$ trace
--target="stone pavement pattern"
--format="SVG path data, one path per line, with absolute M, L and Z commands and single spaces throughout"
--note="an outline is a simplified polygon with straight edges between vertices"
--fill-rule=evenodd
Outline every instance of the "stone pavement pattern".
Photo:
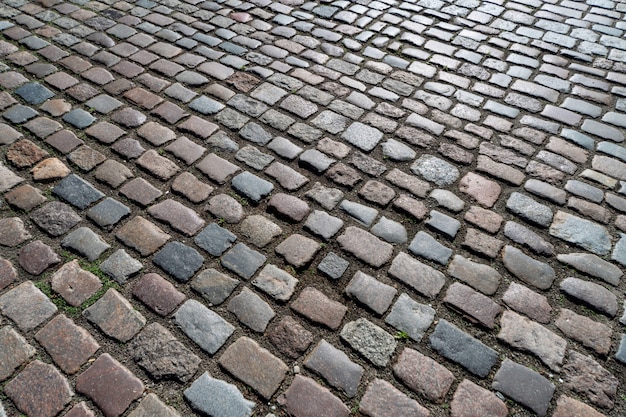
M 625 416 L 626 316 L 622 275 L 626 262 L 626 3 L 608 0 L 412 0 L 306 1 L 302 0 L 100 0 L 2 0 L 0 14 L 0 416 L 287 416 L 555 416 Z

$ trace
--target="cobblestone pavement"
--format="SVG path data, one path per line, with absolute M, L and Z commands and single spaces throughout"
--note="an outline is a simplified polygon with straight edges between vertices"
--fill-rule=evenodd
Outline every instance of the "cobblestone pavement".
M 626 3 L 607 0 L 437 0 L 281 1 L 117 0 L 1 0 L 0 11 L 0 416 L 93 416 L 336 417 L 352 415 L 375 417 L 626 416 L 626 348 L 623 269 L 626 265 L 626 21 Z

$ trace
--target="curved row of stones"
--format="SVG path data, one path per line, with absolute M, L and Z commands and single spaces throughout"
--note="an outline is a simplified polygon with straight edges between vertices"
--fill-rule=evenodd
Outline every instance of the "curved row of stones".
M 302 2 L 298 1 L 42 1 L 6 0 L 0 5 L 1 109 L 0 330 L 0 415 L 55 416 L 104 416 L 253 415 L 334 416 L 521 415 L 624 415 L 623 372 L 626 360 L 621 269 L 626 263 L 626 153 L 622 146 L 626 124 L 626 54 L 624 4 L 606 0 L 533 2 L 459 0 Z

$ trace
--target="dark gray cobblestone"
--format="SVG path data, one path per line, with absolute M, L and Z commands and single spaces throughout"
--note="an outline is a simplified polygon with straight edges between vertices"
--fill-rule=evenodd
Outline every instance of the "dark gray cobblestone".
M 477 0 L 364 0 L 356 2 L 145 0 L 114 1 L 6 0 L 0 7 L 0 350 L 0 415 L 278 417 L 348 416 L 351 412 L 371 417 L 445 415 L 454 417 L 524 415 L 615 417 L 626 415 L 624 403 L 623 267 L 626 263 L 626 98 L 625 5 L 607 0 L 505 2 Z

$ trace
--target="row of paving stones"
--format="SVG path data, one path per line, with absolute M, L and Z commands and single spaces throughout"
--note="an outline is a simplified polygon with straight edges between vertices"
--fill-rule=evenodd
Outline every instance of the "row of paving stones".
M 334 182 L 349 189 L 361 180 L 358 172 L 343 164 L 334 165 L 336 159 L 345 159 L 350 149 L 340 143 L 330 140 L 318 141 L 316 152 L 305 152 L 291 141 L 279 137 L 272 140 L 272 135 L 256 123 L 246 124 L 239 116 L 228 112 L 220 119 L 220 111 L 224 111 L 224 105 L 205 96 L 190 102 L 189 108 L 203 115 L 217 113 L 216 121 L 227 127 L 241 130 L 238 132 L 243 138 L 259 145 L 266 145 L 278 155 L 288 160 L 298 157 L 299 165 L 307 166 L 316 173 L 328 172 L 327 177 Z M 137 250 L 143 257 L 157 252 L 152 261 L 179 281 L 186 282 L 199 270 L 203 262 L 202 256 L 193 248 L 176 241 L 163 246 L 170 236 L 144 217 L 135 217 L 114 233 L 126 245 Z M 553 216 L 551 209 L 547 206 L 532 200 L 528 195 L 513 193 L 507 201 L 507 209 L 522 218 L 523 221 L 529 221 L 533 226 L 550 227 L 550 234 L 581 246 L 586 249 L 604 256 L 611 251 L 611 241 L 605 228 L 560 210 Z M 383 265 L 392 259 L 393 247 L 379 239 L 402 245 L 407 240 L 405 228 L 397 222 L 382 217 L 371 230 L 377 238 L 358 227 L 347 227 L 337 240 L 341 248 L 375 268 Z M 150 207 L 146 213 L 167 224 L 174 230 L 188 236 L 193 236 L 204 227 L 204 221 L 193 211 L 174 200 L 168 199 L 151 206 L 151 204 L 163 194 L 153 187 L 149 187 L 149 183 L 139 177 L 134 185 L 130 182 L 120 189 L 121 194 L 141 205 Z M 231 178 L 230 183 L 235 190 L 257 203 L 273 191 L 273 184 L 248 171 L 232 176 L 239 171 L 240 167 L 212 153 L 196 166 L 203 173 L 218 184 L 224 183 Z M 318 210 L 309 215 L 310 209 L 304 201 L 284 194 L 274 194 L 268 205 L 282 217 L 297 223 L 306 219 L 306 229 L 327 240 L 337 234 L 343 226 L 343 220 Z M 370 121 L 367 122 L 374 125 L 374 128 L 356 121 L 348 126 L 348 116 L 340 116 L 336 112 L 322 112 L 310 122 L 316 127 L 338 135 L 342 140 L 366 152 L 372 151 L 379 143 L 383 136 L 380 126 Z M 389 357 L 392 344 L 396 348 L 392 337 L 367 320 L 354 322 L 344 327 L 342 339 L 374 364 L 386 364 L 385 357 Z M 402 251 L 393 259 L 389 273 L 426 297 L 436 297 L 445 285 L 445 277 L 430 266 L 416 260 Z M 85 172 L 93 170 L 96 166 L 103 164 L 95 173 L 95 178 L 106 183 L 114 189 L 130 178 L 130 171 L 125 175 L 122 166 L 109 163 L 109 166 L 102 170 L 107 156 L 94 154 L 93 150 L 80 147 L 76 150 L 73 149 L 81 144 L 71 132 L 64 133 L 64 137 L 57 137 L 60 142 L 70 142 L 68 160 Z M 95 187 L 78 175 L 68 175 L 67 167 L 55 164 L 55 177 L 35 177 L 37 171 L 33 172 L 34 180 L 64 178 L 53 190 L 54 194 L 79 209 L 87 208 L 105 196 Z M 145 318 L 132 313 L 133 309 L 128 304 L 124 310 L 131 329 L 110 324 L 111 313 L 107 310 L 117 305 L 129 303 L 112 289 L 100 304 L 94 304 L 95 308 L 85 315 L 92 318 L 104 333 L 121 341 L 129 335 L 131 339 L 145 323 Z M 554 271 L 550 272 L 550 266 L 530 258 L 511 246 L 505 247 L 502 258 L 507 270 L 527 284 L 542 289 L 550 288 L 554 279 Z M 375 278 L 358 272 L 346 287 L 346 293 L 380 315 L 384 314 L 389 308 L 396 292 L 389 294 L 390 286 L 380 283 Z M 446 303 L 453 305 L 477 319 L 487 327 L 493 327 L 493 321 L 498 314 L 490 299 L 481 299 L 479 293 L 466 286 L 449 286 L 445 299 Z M 340 207 L 363 226 L 370 227 L 378 216 L 378 210 L 355 202 L 343 200 L 342 191 L 317 185 L 306 193 L 324 208 L 331 211 L 341 201 Z M 248 327 L 262 332 L 274 313 L 269 305 L 248 289 L 243 291 L 229 302 L 229 309 Z M 501 148 L 486 146 L 484 150 L 481 143 L 478 169 L 499 178 L 520 186 L 525 175 L 516 169 L 503 170 L 510 167 L 501 164 L 519 164 L 518 167 L 524 168 L 526 162 L 506 152 L 503 153 Z M 432 196 L 448 212 L 456 213 L 463 210 L 463 200 L 446 190 L 438 189 L 427 195 L 430 185 L 405 174 L 398 170 L 391 171 L 385 178 L 392 184 L 406 189 L 418 197 Z M 177 136 L 170 130 L 156 123 L 146 124 L 145 116 L 129 107 L 111 115 L 111 120 L 125 128 L 145 126 L 144 130 L 138 128 L 137 135 L 156 147 L 171 141 Z M 51 203 L 35 214 L 32 220 L 52 236 L 62 236 L 81 220 L 68 206 Z M 418 175 L 442 188 L 456 182 L 460 175 L 457 168 L 437 156 L 428 155 L 420 157 L 411 168 Z M 124 145 L 120 146 L 121 154 L 133 158 L 123 152 L 138 152 L 137 165 L 163 181 L 173 178 L 180 168 L 154 150 L 143 153 L 143 149 L 138 150 L 139 142 L 124 141 Z M 297 283 L 288 273 L 268 264 L 253 282 L 253 285 L 277 300 L 288 301 Z M 245 279 L 250 279 L 266 260 L 263 255 L 240 243 L 227 252 L 222 259 L 222 266 Z M 591 305 L 613 317 L 617 312 L 617 302 L 599 288 L 588 286 L 589 282 L 563 281 L 561 287 L 567 294 L 590 303 Z M 86 112 L 80 109 L 66 112 L 62 120 L 77 129 L 86 129 L 88 135 L 106 144 L 115 142 L 126 133 L 120 128 L 108 122 L 89 132 L 88 128 L 96 121 Z M 292 235 L 275 249 L 290 264 L 301 267 L 309 263 L 320 249 L 320 244 L 303 235 Z M 78 251 L 88 259 L 97 260 L 110 246 L 88 228 L 78 228 L 64 238 L 63 245 Z M 432 335 L 431 344 L 442 355 L 467 367 L 478 366 L 469 370 L 477 375 L 486 371 L 471 361 L 460 362 L 463 359 L 453 354 L 446 354 L 446 344 L 456 340 L 467 342 L 469 346 L 476 347 L 467 341 L 469 336 L 445 321 L 439 321 L 444 324 L 440 327 L 439 323 Z M 500 186 L 495 182 L 475 174 L 464 176 L 460 183 L 462 192 L 465 192 L 487 208 L 492 207 L 500 194 Z M 414 255 L 442 264 L 447 265 L 453 252 L 427 232 L 419 232 L 408 248 Z M 24 255 L 24 261 L 19 263 L 30 273 L 36 274 L 61 261 L 44 243 L 33 242 L 20 250 Z M 237 237 L 214 223 L 197 236 L 193 242 L 214 256 L 222 255 Z M 484 287 L 482 282 L 478 282 L 467 270 L 480 269 L 484 273 L 482 266 L 457 255 L 449 266 L 448 273 L 488 295 L 497 292 L 500 278 L 492 279 L 489 288 Z M 113 226 L 131 211 L 118 201 L 106 199 L 89 209 L 87 216 L 100 226 Z M 546 254 L 554 254 L 552 246 L 537 235 L 532 230 L 515 222 L 507 222 L 509 233 L 505 232 L 507 237 L 519 243 L 538 249 L 537 252 L 548 251 Z M 224 193 L 209 200 L 209 211 L 218 218 L 227 221 L 230 215 L 231 222 L 238 223 L 243 217 L 241 203 Z M 495 258 L 505 243 L 476 230 L 468 229 L 464 245 L 469 248 L 488 257 Z M 7 150 L 7 159 L 18 168 L 30 167 L 44 158 L 41 148 L 31 146 L 23 141 L 12 147 L 10 153 Z M 359 190 L 359 196 L 369 202 L 386 207 L 395 197 L 395 191 L 380 181 L 368 181 Z M 426 223 L 434 233 L 448 237 L 443 239 L 454 239 L 462 225 L 455 218 L 433 209 Z M 306 183 L 308 174 L 300 174 L 283 164 L 271 166 L 264 173 L 278 181 L 287 190 L 296 190 Z M 503 341 L 521 350 L 527 350 L 541 358 L 551 369 L 558 368 L 559 356 L 563 362 L 563 352 L 545 352 L 535 346 L 529 339 L 519 342 L 512 336 L 505 334 L 497 336 Z M 190 165 L 202 157 L 205 149 L 186 138 L 180 138 L 164 149 Z M 279 107 L 305 120 L 319 111 L 315 103 L 290 95 L 280 103 Z M 152 109 L 164 100 L 156 95 L 137 87 L 122 88 L 125 91 L 124 98 L 144 109 Z M 243 147 L 235 155 L 236 160 L 258 170 L 266 168 L 272 161 L 267 154 L 259 153 L 258 148 Z M 273 110 L 258 105 L 260 104 L 242 95 L 232 95 L 226 104 L 254 118 Z M 26 104 L 41 104 L 43 101 L 52 98 L 50 91 L 37 84 L 27 84 L 27 88 L 19 87 L 15 94 L 26 101 Z M 177 127 L 200 137 L 207 137 L 217 129 L 217 126 L 193 116 Z M 386 169 L 381 163 L 359 153 L 352 156 L 351 165 L 369 175 L 381 175 Z M 71 60 L 68 66 L 81 72 L 81 77 L 98 85 L 107 85 L 113 78 L 108 71 L 92 71 L 84 75 L 80 69 L 86 67 L 83 63 L 88 61 Z M 406 122 L 434 134 L 443 133 L 444 124 L 434 124 L 410 107 L 413 103 L 405 103 L 404 107 L 416 112 L 408 116 Z M 193 175 L 180 178 L 178 191 L 191 201 L 196 203 L 188 192 L 189 182 L 200 189 L 196 191 L 206 198 L 200 198 L 198 202 L 206 200 L 211 192 L 207 187 L 214 188 L 200 182 Z M 411 213 L 419 220 L 426 217 L 426 206 L 407 195 L 394 200 L 394 205 Z M 416 155 L 409 147 L 398 141 L 386 141 L 386 156 L 400 153 L 394 161 L 413 160 Z M 264 230 L 279 226 L 263 218 L 247 219 L 248 223 L 240 226 L 250 240 L 258 237 L 258 227 Z M 287 390 L 287 409 L 296 408 L 291 411 L 297 415 L 306 411 L 297 411 L 302 405 L 299 400 L 288 402 L 289 397 L 298 397 L 298 386 L 300 391 L 308 392 L 315 389 L 310 382 L 296 378 L 293 383 L 295 387 L 291 396 Z M 114 266 L 122 259 L 128 266 L 116 278 L 122 282 L 141 267 L 123 250 L 116 252 L 117 258 L 107 259 Z M 18 246 L 31 237 L 26 237 L 26 232 L 15 218 L 6 224 L 12 240 L 7 246 Z M 38 137 L 45 138 L 47 132 L 60 130 L 62 125 L 50 127 L 50 121 L 34 119 L 40 123 L 33 123 L 26 128 Z M 287 132 L 305 143 L 316 141 L 316 133 L 311 131 L 311 126 L 301 124 Z M 338 263 L 340 271 L 342 263 L 346 270 L 344 260 L 329 254 L 319 266 L 320 271 L 329 271 L 339 278 L 342 274 L 336 273 Z M 473 205 L 474 213 L 467 212 L 466 219 L 472 216 L 477 225 L 492 233 L 499 231 L 487 229 L 494 226 L 483 220 L 490 212 Z M 293 83 L 292 78 L 276 77 L 271 84 L 266 85 L 265 90 L 257 92 L 258 96 L 253 98 L 264 99 L 267 104 L 277 104 L 286 91 L 270 91 L 280 97 L 274 103 L 264 94 L 272 84 Z M 555 199 L 550 193 L 555 191 L 544 182 L 526 182 L 526 187 L 531 193 L 545 197 L 548 195 Z M 15 123 L 28 120 L 32 114 L 25 108 L 11 108 L 12 111 L 5 117 Z M 253 377 L 246 375 L 247 367 L 230 370 L 227 359 L 220 362 L 224 368 L 249 385 Z M 507 391 L 506 386 L 498 389 L 533 409 L 532 401 L 515 391 Z M 524 139 L 538 135 L 540 139 L 535 139 L 539 144 L 546 139 L 539 132 L 527 129 L 519 133 Z M 158 79 L 144 77 L 143 83 L 155 92 L 160 92 Z M 491 310 L 480 316 L 471 304 L 464 300 L 464 295 L 476 301 L 483 309 Z M 199 385 L 206 389 L 209 387 L 222 386 L 210 377 L 203 378 Z M 244 81 L 235 79 L 234 85 L 241 91 L 245 82 L 258 82 L 240 75 L 238 77 Z M 17 180 L 7 168 L 6 172 L 7 190 L 18 184 L 11 184 Z M 380 97 L 384 93 L 371 90 L 367 93 L 384 100 L 397 100 L 393 95 Z M 264 247 L 281 233 L 273 231 L 265 242 L 261 241 L 255 246 Z M 58 229 L 58 219 L 52 219 L 59 211 L 65 212 L 65 216 L 61 216 L 64 223 L 67 219 L 71 219 Z M 380 339 L 381 352 L 370 352 L 367 347 Z M 616 160 L 598 160 L 594 167 L 599 170 L 606 169 L 606 164 Z M 589 229 L 589 236 L 572 236 L 571 230 Z M 258 355 L 259 348 L 245 339 L 239 344 L 245 346 L 248 350 L 256 350 Z M 328 63 L 327 67 L 346 70 L 346 62 Z M 78 89 L 78 97 L 71 97 L 82 102 L 91 93 L 81 96 L 83 89 L 88 89 L 89 85 Z M 172 50 L 165 44 L 157 45 L 165 58 Z M 428 282 L 422 282 L 421 276 L 413 274 L 416 267 L 428 277 Z M 515 366 L 501 366 L 502 375 L 515 371 Z M 561 159 L 552 164 L 559 164 L 565 173 L 572 175 L 574 172 L 567 172 L 568 167 Z M 207 346 L 214 346 L 204 350 L 215 349 L 216 352 L 223 345 L 210 340 Z M 513 329 L 521 327 L 519 317 L 506 317 L 516 323 L 510 326 Z M 582 255 L 570 255 L 574 263 L 584 264 Z M 408 141 L 409 136 L 419 131 L 396 134 L 400 138 Z M 97 291 L 97 283 L 92 280 L 94 287 L 87 290 L 87 298 Z M 225 138 L 215 138 L 221 146 L 232 146 Z M 280 121 L 261 121 L 278 130 L 284 130 L 274 125 Z M 194 94 L 187 102 L 196 94 L 190 90 L 170 90 L 177 93 Z M 111 216 L 111 210 L 118 213 L 112 219 L 97 220 L 103 216 Z M 554 140 L 553 149 L 559 149 L 565 146 L 561 142 Z M 212 311 L 192 303 L 189 308 L 200 308 L 203 313 Z M 381 382 L 375 387 L 385 393 L 384 389 L 391 389 Z M 30 189 L 21 190 L 30 193 L 30 197 L 36 199 L 36 191 Z M 252 304 L 256 309 L 252 315 L 244 310 Z M 44 265 L 33 265 L 34 258 L 44 260 Z M 619 136 L 598 136 L 609 140 L 619 140 Z M 569 192 L 577 186 L 585 186 L 586 184 L 572 182 Z M 166 73 L 153 68 L 154 71 L 170 77 L 178 73 Z M 589 179 L 596 175 L 595 179 L 608 180 L 597 176 L 597 173 L 587 173 Z M 309 367 L 328 379 L 314 364 Z M 536 406 L 540 408 L 547 404 L 543 397 Z M 579 148 L 570 148 L 568 156 L 580 151 Z M 24 38 L 19 33 L 10 38 L 19 41 Z M 385 410 L 381 404 L 371 404 L 374 409 Z M 420 95 L 415 97 L 424 101 L 433 97 Z M 144 15 L 154 22 L 160 18 L 152 15 Z M 33 40 L 22 42 L 29 47 L 36 44 Z M 488 133 L 476 127 L 477 132 L 472 133 L 486 135 Z M 279 291 L 274 288 L 276 279 L 281 282 Z M 530 85 L 518 84 L 518 89 L 525 90 Z M 608 169 L 607 174 L 615 175 L 615 167 Z M 422 67 L 417 70 L 422 75 L 429 70 Z M 615 258 L 620 255 L 617 246 L 612 255 Z M 162 109 L 162 113 L 169 115 L 171 108 Z M 338 403 L 329 399 L 330 407 L 333 404 L 341 409 Z M 536 126 L 548 130 L 552 128 L 551 125 Z M 613 272 L 613 284 L 620 282 Z M 393 110 L 382 106 L 381 111 L 393 112 Z M 528 124 L 538 123 L 535 119 L 527 119 Z M 583 214 L 588 215 L 593 212 L 587 207 Z M 387 300 L 378 300 L 381 291 Z M 365 342 L 359 339 L 363 334 L 368 335 Z M 467 146 L 467 149 L 476 149 L 478 144 Z M 201 398 L 189 401 L 195 404 L 201 402 Z M 539 270 L 540 274 L 528 273 L 529 270 Z M 580 336 L 578 331 L 570 330 L 571 334 Z M 251 405 L 242 400 L 242 408 Z M 260 390 L 267 387 L 253 388 L 263 396 Z M 218 79 L 222 79 L 214 73 L 207 74 Z M 122 76 L 131 77 L 131 73 L 120 73 Z M 32 152 L 35 154 L 34 160 L 28 160 Z M 418 136 L 427 141 L 432 139 L 425 138 L 423 133 Z M 245 357 L 243 354 L 232 354 L 238 358 Z M 89 47 L 82 45 L 81 50 L 88 51 Z M 379 396 L 371 394 L 374 403 Z M 333 73 L 324 75 L 333 80 Z M 349 79 L 342 82 L 344 85 L 350 85 Z M 152 196 L 144 197 L 146 192 L 152 192 Z M 554 175 L 554 170 L 542 175 Z M 279 114 L 271 115 L 278 118 L 285 117 Z M 523 310 L 524 302 L 517 300 Z M 467 140 L 467 137 L 460 136 L 458 140 Z M 35 253 L 29 262 L 28 254 Z M 30 14 L 36 15 L 37 10 L 31 10 Z M 433 110 L 427 115 L 433 119 Z M 487 274 L 493 277 L 493 271 L 489 270 Z M 63 297 L 69 303 L 69 294 Z M 434 85 L 432 92 L 441 87 Z M 227 290 L 224 300 L 231 294 Z M 599 258 L 592 258 L 592 262 L 597 262 Z M 535 380 L 534 383 L 541 385 L 540 380 Z M 202 346 L 195 337 L 189 336 Z M 284 372 L 279 365 L 278 373 Z M 233 69 L 226 72 L 234 75 Z M 484 190 L 487 189 L 489 195 L 485 196 Z M 598 276 L 580 267 L 585 272 Z M 479 355 L 490 355 L 479 351 Z M 103 307 L 99 314 L 97 307 Z M 581 144 L 584 138 L 575 143 Z M 565 204 L 552 200 L 552 203 Z M 544 160 L 551 157 L 543 155 Z M 172 189 L 177 191 L 173 182 Z M 447 82 L 451 80 L 439 77 Z M 101 76 L 105 80 L 97 81 Z M 546 338 L 552 338 L 548 332 Z M 200 407 L 212 407 L 206 404 Z M 462 98 L 456 97 L 463 104 Z M 358 119 L 360 114 L 353 114 Z M 234 117 L 234 124 L 229 120 Z M 615 153 L 619 148 L 612 148 Z M 482 155 L 489 155 L 481 160 Z M 566 329 L 567 325 L 558 326 Z M 190 391 L 188 398 L 193 398 Z M 41 123 L 46 124 L 42 130 Z M 180 302 L 174 304 L 173 310 Z M 573 67 L 572 71 L 581 68 Z M 109 99 L 102 98 L 111 104 Z M 503 314 L 501 321 L 506 320 Z M 104 24 L 99 20 L 96 24 Z M 225 28 L 231 26 L 224 23 Z M 49 142 L 57 150 L 61 150 Z M 571 319 L 563 319 L 563 323 Z M 435 335 L 442 339 L 441 343 Z M 120 132 L 114 132 L 116 127 Z M 54 290 L 60 292 L 60 287 Z M 77 306 L 83 302 L 77 301 Z M 186 320 L 181 318 L 181 324 Z M 410 144 L 420 145 L 409 141 Z M 558 348 L 559 342 L 554 343 Z M 549 97 L 540 97 L 549 100 Z M 17 113 L 14 119 L 10 118 Z M 307 315 L 293 307 L 302 314 Z M 448 157 L 444 152 L 439 152 Z M 392 133 L 393 129 L 386 133 Z M 517 236 L 517 240 L 511 236 Z M 103 405 L 98 404 L 104 410 Z M 211 413 L 218 411 L 206 411 Z M 288 156 L 295 153 L 291 158 Z M 68 146 L 64 143 L 61 146 Z M 531 312 L 523 311 L 526 314 Z

